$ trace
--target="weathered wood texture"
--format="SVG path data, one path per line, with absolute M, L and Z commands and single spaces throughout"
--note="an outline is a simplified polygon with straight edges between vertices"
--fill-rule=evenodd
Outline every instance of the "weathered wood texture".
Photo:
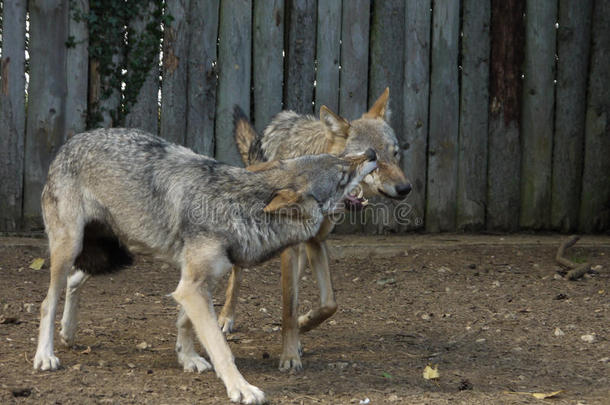
M 390 111 L 388 122 L 395 132 L 401 147 L 405 143 L 403 127 L 403 98 L 401 92 L 403 87 L 404 75 L 403 70 L 395 68 L 404 66 L 404 47 L 399 45 L 404 43 L 405 33 L 405 2 L 400 0 L 373 1 L 370 31 L 370 38 L 369 57 L 370 61 L 368 91 L 368 104 L 372 105 L 387 87 L 396 92 L 390 91 L 389 105 Z M 384 199 L 383 204 L 378 205 L 384 209 L 387 220 L 367 224 L 365 230 L 380 233 L 398 230 L 399 226 L 395 213 L 397 205 L 402 203 Z
M 449 2 L 436 2 L 433 9 L 430 93 L 430 115 L 428 157 L 428 172 L 426 218 L 426 230 L 433 232 L 454 230 L 456 225 L 456 194 L 457 174 L 459 106 L 458 67 L 460 15 L 459 1 Z
M 335 112 L 339 112 L 339 74 L 341 31 L 341 18 L 342 0 L 327 0 L 325 1 L 318 1 L 317 24 L 316 53 L 317 66 L 316 75 L 315 102 L 315 115 L 318 116 L 321 105 L 325 105 Z
M 140 89 L 135 103 L 129 107 L 127 115 L 125 117 L 125 126 L 131 128 L 138 128 L 154 134 L 158 134 L 159 110 L 158 100 L 159 84 L 159 74 L 158 57 L 153 62 Z M 151 22 L 152 13 L 156 8 L 154 4 L 151 4 L 147 11 L 133 20 L 130 27 L 133 33 L 137 36 L 146 31 L 146 26 Z M 138 44 L 132 44 L 130 51 L 127 55 L 128 62 L 127 65 L 130 66 L 129 59 L 134 58 L 138 56 Z M 127 86 L 135 85 L 127 82 Z M 135 52 L 135 55 L 130 54 Z
M 273 116 L 282 110 L 283 70 L 284 61 L 283 57 L 284 39 L 284 0 L 278 0 L 268 1 L 264 0 L 254 0 L 253 29 L 253 42 L 252 79 L 253 93 L 252 97 L 253 123 L 256 130 L 261 133 L 271 120 Z
M 187 123 L 187 78 L 188 56 L 188 20 L 189 0 L 167 0 L 166 5 L 166 10 L 173 18 L 171 24 L 164 29 L 163 50 L 163 62 L 161 104 L 160 135 L 169 141 L 181 144 L 185 144 Z
M 238 104 L 247 115 L 250 111 L 251 55 L 251 15 L 252 5 L 251 0 L 221 0 L 220 12 L 218 60 L 219 78 L 217 95 L 215 131 L 215 155 L 218 160 L 228 163 L 243 166 L 233 138 L 233 122 L 232 115 L 234 105 Z
M 284 108 L 304 114 L 311 114 L 313 110 L 313 101 L 314 89 L 313 84 L 315 76 L 315 50 L 316 38 L 315 34 L 316 0 L 288 0 L 287 5 L 288 24 L 287 28 L 285 70 L 284 99 Z
M 25 74 L 24 70 L 26 19 L 26 0 L 18 0 L 4 3 L 2 11 L 2 52 L 0 60 L 0 231 L 17 231 L 21 226 L 23 189 L 23 169 L 25 126 Z
M 550 223 L 552 154 L 553 139 L 555 56 L 557 9 L 557 2 L 530 0 L 526 1 L 526 19 L 524 75 L 521 133 L 522 147 L 521 188 L 521 201 L 520 224 L 522 228 L 537 229 L 547 228 Z
M 509 230 L 530 229 L 591 232 L 610 230 L 610 135 L 608 131 L 610 43 L 607 31 L 610 0 L 556 1 L 516 0 L 464 0 L 458 1 L 402 0 L 165 0 L 164 9 L 174 20 L 164 28 L 162 73 L 154 62 L 135 104 L 126 110 L 120 101 L 130 97 L 130 61 L 136 59 L 135 42 L 121 32 L 108 32 L 120 45 L 114 60 L 127 68 L 124 91 L 115 82 L 109 99 L 102 98 L 111 84 L 98 74 L 98 63 L 87 50 L 87 26 L 69 18 L 68 8 L 89 9 L 101 19 L 112 17 L 102 5 L 88 0 L 0 1 L 4 8 L 4 47 L 0 67 L 0 231 L 40 227 L 40 194 L 49 162 L 63 141 L 85 127 L 85 111 L 90 119 L 102 114 L 102 122 L 87 122 L 91 127 L 124 125 L 143 128 L 225 162 L 242 165 L 233 137 L 233 107 L 237 104 L 250 116 L 257 131 L 262 132 L 277 111 L 288 108 L 317 115 L 322 104 L 350 120 L 359 119 L 386 87 L 390 87 L 390 123 L 400 141 L 402 165 L 414 191 L 400 204 L 380 197 L 371 199 L 371 208 L 349 216 L 337 232 L 398 233 L 424 227 L 429 231 Z M 25 7 L 31 12 L 30 80 L 27 98 L 24 89 Z M 143 30 L 159 3 L 154 1 L 147 12 L 132 21 L 129 32 Z M 160 84 L 162 88 L 161 109 L 157 103 Z
M 427 145 L 429 101 L 429 64 L 430 44 L 431 8 L 430 0 L 416 0 L 405 2 L 405 29 L 404 84 L 403 100 L 404 114 L 404 142 L 402 156 L 402 166 L 414 189 L 407 199 L 412 208 L 412 220 L 408 225 L 408 229 L 415 229 L 423 227 L 426 198 L 427 170 Z M 397 89 L 389 89 L 399 97 Z
M 610 85 L 610 37 L 607 30 L 610 25 L 610 0 L 596 0 L 593 16 L 591 59 L 585 130 L 585 152 L 582 185 L 582 193 L 580 211 L 580 229 L 585 232 L 606 231 L 610 228 Z
M 459 132 L 457 195 L 457 228 L 461 230 L 479 230 L 484 228 L 487 187 L 487 152 L 489 100 L 489 67 L 490 37 L 489 32 L 491 12 L 491 0 L 463 0 L 462 20 L 461 65 L 462 63 L 461 78 Z
M 30 25 L 29 23 L 30 37 L 29 43 L 30 69 L 29 94 L 33 96 L 28 97 L 27 123 L 26 127 L 24 192 L 23 215 L 26 226 L 33 227 L 42 226 L 40 204 L 40 198 L 50 161 L 65 140 L 65 112 L 67 88 L 66 81 L 66 42 L 68 38 L 68 2 L 60 0 L 30 0 L 29 5 Z
M 396 97 L 391 90 L 389 106 L 391 112 L 389 123 L 399 138 L 399 142 L 403 143 L 403 99 L 399 91 L 403 88 L 404 72 L 400 69 L 395 68 L 404 65 L 404 47 L 399 46 L 404 43 L 405 33 L 405 2 L 401 0 L 374 1 L 373 6 L 370 33 L 370 47 L 369 52 L 370 56 L 368 102 L 371 106 L 387 87 L 396 92 Z
M 565 232 L 575 231 L 578 223 L 581 188 L 585 123 L 587 77 L 584 73 L 588 71 L 589 62 L 591 15 L 593 7 L 593 0 L 585 0 L 577 2 L 566 0 L 559 0 L 559 28 L 557 33 L 558 57 L 553 150 L 551 226 L 555 229 Z
M 349 120 L 357 119 L 367 110 L 368 90 L 368 70 L 369 38 L 370 0 L 352 0 L 343 2 L 342 7 L 341 39 L 342 43 L 341 52 L 340 92 L 339 99 L 339 114 Z
M 210 156 L 214 155 L 214 135 L 216 104 L 217 71 L 216 69 L 219 9 L 219 0 L 209 1 L 191 1 L 190 10 L 188 66 L 187 70 L 188 88 L 187 123 L 185 144 L 197 152 Z
M 489 120 L 488 159 L 488 178 L 486 227 L 491 230 L 512 231 L 518 229 L 519 223 L 520 191 L 520 160 L 521 152 L 519 136 L 521 89 L 521 69 L 523 58 L 523 48 L 524 28 L 523 15 L 525 7 L 525 0 L 492 0 L 491 23 L 490 107 Z
M 66 115 L 66 124 L 67 138 L 85 130 L 87 122 L 88 94 L 88 78 L 89 66 L 88 59 L 89 55 L 88 48 L 88 43 L 89 37 L 87 23 L 82 19 L 77 22 L 74 18 L 74 13 L 79 11 L 84 14 L 89 12 L 89 0 L 76 0 L 69 2 L 70 9 L 69 22 L 69 37 L 72 37 L 73 46 L 67 48 L 66 72 L 67 76 Z
M 371 2 L 367 0 L 354 0 L 352 1 L 343 1 L 342 5 L 341 28 L 341 58 L 339 104 L 338 114 L 349 120 L 353 120 L 361 117 L 368 109 L 368 82 L 369 28 Z M 339 233 L 349 233 L 362 232 L 367 228 L 371 228 L 366 224 L 379 223 L 378 218 L 373 218 L 378 214 L 385 215 L 386 211 L 383 205 L 381 209 L 369 209 L 356 212 L 348 212 L 345 216 L 345 220 L 334 229 Z M 377 201 L 371 201 L 373 206 L 377 207 Z

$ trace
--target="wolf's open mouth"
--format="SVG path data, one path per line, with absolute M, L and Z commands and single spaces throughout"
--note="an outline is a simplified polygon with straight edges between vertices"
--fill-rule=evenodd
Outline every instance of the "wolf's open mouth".
M 355 210 L 361 209 L 368 204 L 368 200 L 364 198 L 362 189 L 360 187 L 356 187 L 347 194 L 344 200 L 345 205 L 348 209 Z

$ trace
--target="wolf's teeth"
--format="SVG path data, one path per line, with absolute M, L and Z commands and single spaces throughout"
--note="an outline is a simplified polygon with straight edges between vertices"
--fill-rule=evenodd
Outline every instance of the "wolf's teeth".
M 364 197 L 363 196 L 363 191 L 361 188 L 360 190 L 357 197 L 360 198 Z

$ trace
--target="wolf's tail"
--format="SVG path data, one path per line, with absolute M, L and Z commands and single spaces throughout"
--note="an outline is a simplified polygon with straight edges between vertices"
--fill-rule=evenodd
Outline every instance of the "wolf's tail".
M 256 132 L 252 125 L 243 111 L 239 106 L 235 105 L 233 117 L 234 119 L 234 135 L 237 146 L 243 162 L 247 166 L 259 163 L 266 161 L 262 147 L 262 136 Z
M 96 220 L 87 224 L 84 229 L 82 250 L 75 260 L 74 266 L 82 271 L 91 275 L 97 275 L 115 272 L 125 267 L 130 266 L 133 262 L 133 257 L 129 251 L 119 241 L 115 234 L 111 231 L 109 227 Z

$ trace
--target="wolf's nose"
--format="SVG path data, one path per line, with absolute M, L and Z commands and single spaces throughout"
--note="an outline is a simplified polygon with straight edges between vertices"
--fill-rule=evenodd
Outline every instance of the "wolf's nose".
M 401 196 L 407 196 L 412 189 L 412 188 L 411 184 L 407 183 L 403 183 L 405 184 L 400 184 L 395 186 L 396 193 Z
M 372 148 L 370 148 L 366 150 L 365 154 L 368 160 L 371 161 L 376 161 L 377 158 L 376 153 Z

